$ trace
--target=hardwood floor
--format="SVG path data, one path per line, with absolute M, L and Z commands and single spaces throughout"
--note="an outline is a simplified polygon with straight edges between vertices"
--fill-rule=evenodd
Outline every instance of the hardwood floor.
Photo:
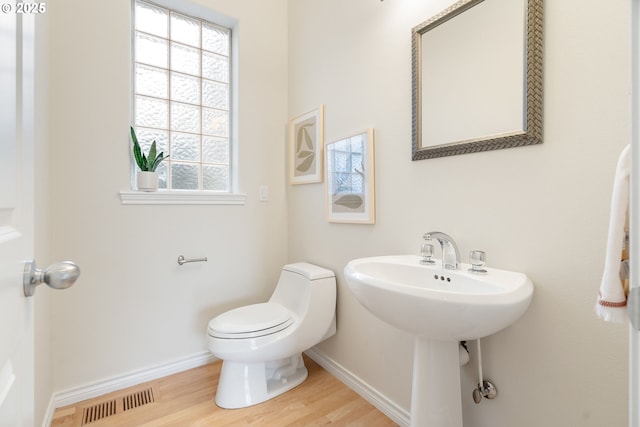
M 374 407 L 306 356 L 305 362 L 310 375 L 304 383 L 292 390 L 264 403 L 247 408 L 230 410 L 220 409 L 213 401 L 222 362 L 217 362 L 157 380 L 57 409 L 51 427 L 105 427 L 196 427 L 213 426 L 217 427 L 234 426 L 284 427 L 289 426 L 301 427 L 325 425 L 375 427 L 398 426 Z

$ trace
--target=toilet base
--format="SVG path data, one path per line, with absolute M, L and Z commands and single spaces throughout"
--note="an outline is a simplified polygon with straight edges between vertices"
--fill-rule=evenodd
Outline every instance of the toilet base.
M 299 385 L 307 378 L 308 372 L 304 364 L 301 353 L 290 357 L 274 361 L 254 363 L 243 363 L 224 360 L 222 366 L 215 401 L 219 407 L 229 409 L 242 408 L 260 403 L 275 397 Z

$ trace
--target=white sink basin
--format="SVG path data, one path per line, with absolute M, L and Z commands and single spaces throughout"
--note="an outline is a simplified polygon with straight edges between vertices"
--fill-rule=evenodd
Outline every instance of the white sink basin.
M 481 338 L 494 333 L 512 324 L 525 312 L 531 301 L 533 290 L 532 282 L 524 274 L 489 268 L 487 273 L 481 275 L 468 272 L 470 265 L 461 263 L 459 270 L 445 270 L 437 260 L 435 264 L 420 264 L 421 257 L 407 255 L 365 258 L 353 260 L 345 266 L 345 275 L 350 289 L 361 304 L 377 317 L 390 324 L 415 335 L 411 412 L 410 427 L 462 427 L 462 410 L 459 361 L 458 356 L 458 341 Z
M 490 335 L 512 324 L 525 312 L 530 303 L 534 286 L 525 274 L 489 268 L 488 273 L 480 275 L 468 272 L 470 265 L 461 264 L 459 270 L 443 270 L 439 261 L 434 264 L 420 265 L 420 256 L 404 255 L 400 256 L 387 256 L 357 259 L 349 262 L 345 268 L 345 274 L 349 287 L 360 303 L 378 318 L 398 328 L 416 335 L 434 339 L 459 341 L 480 338 Z

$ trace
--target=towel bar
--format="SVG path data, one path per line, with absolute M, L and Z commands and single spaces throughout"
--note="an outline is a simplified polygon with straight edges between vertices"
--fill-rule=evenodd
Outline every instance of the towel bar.
M 184 263 L 201 262 L 206 262 L 208 261 L 207 257 L 199 258 L 186 259 L 183 255 L 180 255 L 177 260 L 178 264 L 181 265 L 186 264 Z

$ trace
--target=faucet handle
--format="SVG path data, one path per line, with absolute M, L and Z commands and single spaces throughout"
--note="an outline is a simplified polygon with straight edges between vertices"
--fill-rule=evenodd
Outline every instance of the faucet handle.
M 420 261 L 420 264 L 433 264 L 436 262 L 430 258 L 432 257 L 434 252 L 434 248 L 432 244 L 424 243 L 423 242 L 420 246 L 419 254 L 424 258 Z
M 482 274 L 487 273 L 487 270 L 483 268 L 485 264 L 486 260 L 486 254 L 484 251 L 476 250 L 472 250 L 469 254 L 470 263 L 473 267 L 468 270 L 473 273 Z

